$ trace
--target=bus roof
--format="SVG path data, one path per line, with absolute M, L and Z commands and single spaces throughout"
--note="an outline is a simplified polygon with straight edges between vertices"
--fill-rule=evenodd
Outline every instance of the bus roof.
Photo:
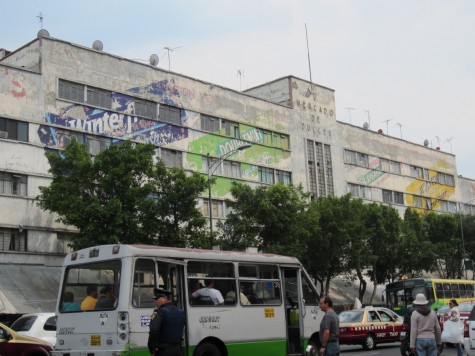
M 475 280 L 455 279 L 451 279 L 431 278 L 421 277 L 419 278 L 403 279 L 392 282 L 387 284 L 386 288 L 390 287 L 394 285 L 398 285 L 415 281 L 431 282 L 436 283 L 460 283 L 462 282 L 466 284 L 475 284 Z
M 168 247 L 151 245 L 125 245 L 117 244 L 115 245 L 103 245 L 86 248 L 81 250 L 75 251 L 67 255 L 64 261 L 64 265 L 93 262 L 100 260 L 131 256 L 158 257 L 181 260 L 190 259 L 210 260 L 221 261 L 230 261 L 285 264 L 300 265 L 298 259 L 293 257 L 264 253 L 255 253 L 240 251 L 227 251 L 185 248 Z

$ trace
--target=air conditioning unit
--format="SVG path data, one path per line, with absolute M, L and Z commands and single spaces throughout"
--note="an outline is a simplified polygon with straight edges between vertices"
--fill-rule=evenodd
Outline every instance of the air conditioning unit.
M 0 131 L 0 138 L 8 138 L 8 132 L 4 131 Z

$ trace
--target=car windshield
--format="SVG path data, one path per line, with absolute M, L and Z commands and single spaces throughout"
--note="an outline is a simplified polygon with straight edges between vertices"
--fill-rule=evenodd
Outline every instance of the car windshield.
M 21 317 L 14 322 L 11 326 L 11 329 L 17 332 L 26 332 L 30 330 L 38 316 L 34 315 L 30 315 L 32 316 L 25 316 Z
M 363 318 L 363 311 L 344 311 L 338 315 L 339 321 L 342 323 L 361 322 Z

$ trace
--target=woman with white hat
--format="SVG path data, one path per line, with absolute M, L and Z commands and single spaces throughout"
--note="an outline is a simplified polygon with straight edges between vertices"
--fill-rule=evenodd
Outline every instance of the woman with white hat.
M 430 309 L 429 303 L 424 294 L 417 294 L 413 304 L 415 309 L 411 317 L 411 324 L 410 345 L 411 351 L 414 353 L 417 349 L 417 356 L 437 356 L 437 351 L 441 345 L 441 329 L 436 314 Z

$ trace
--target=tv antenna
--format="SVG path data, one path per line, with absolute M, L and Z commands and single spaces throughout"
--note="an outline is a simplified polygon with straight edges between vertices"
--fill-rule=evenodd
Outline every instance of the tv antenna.
M 369 110 L 365 110 L 366 115 L 367 113 L 368 123 L 368 127 L 369 129 L 371 124 L 370 119 L 370 114 Z
M 381 122 L 386 122 L 387 129 L 386 134 L 387 135 L 389 136 L 389 125 L 388 125 L 390 121 L 393 121 L 393 119 L 387 119 L 389 120 L 384 120 Z
M 444 143 L 449 142 L 450 146 L 450 152 L 453 153 L 452 150 L 452 143 L 451 143 L 454 137 L 452 137 L 448 138 L 445 142 L 444 140 Z
M 43 28 L 43 24 L 44 16 L 41 11 L 40 13 L 39 11 L 39 15 L 36 16 L 39 20 L 41 28 L 42 30 Z
M 172 51 L 172 52 L 178 49 L 183 47 L 184 46 L 179 46 L 177 47 L 164 47 L 163 49 L 167 50 L 168 54 L 169 70 L 170 72 L 170 51 Z
M 237 72 L 237 74 L 239 77 L 240 88 L 239 88 L 241 92 L 241 84 L 242 78 L 244 75 L 244 70 L 238 69 Z
M 308 39 L 307 26 L 305 22 L 306 41 L 307 43 L 308 62 L 309 68 L 310 82 L 312 82 L 311 63 L 310 60 L 310 55 L 308 41 Z
M 349 114 L 350 124 L 352 123 L 351 118 L 351 111 L 356 109 L 352 107 L 346 107 L 348 108 L 344 108 L 348 110 Z
M 398 125 L 400 129 L 400 137 L 402 140 L 402 124 L 400 123 L 396 123 L 396 125 Z

